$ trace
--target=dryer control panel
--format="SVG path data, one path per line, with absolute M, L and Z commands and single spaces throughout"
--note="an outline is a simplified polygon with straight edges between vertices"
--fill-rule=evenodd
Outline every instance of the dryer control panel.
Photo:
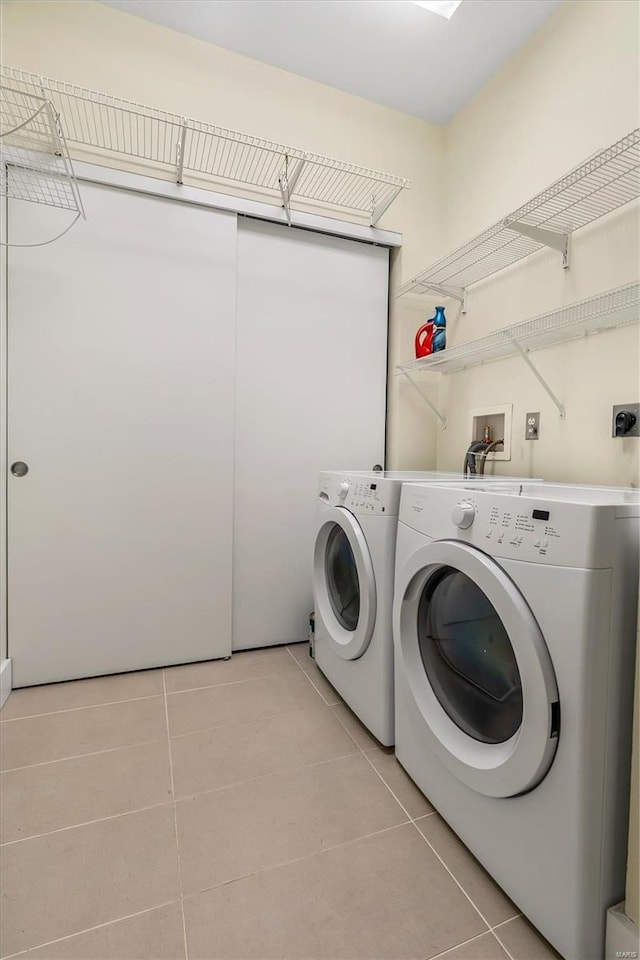
M 534 493 L 520 494 L 518 484 L 508 491 L 446 488 L 435 485 L 412 485 L 403 489 L 399 520 L 435 540 L 461 540 L 493 556 L 566 566 L 606 568 L 613 562 L 616 534 L 615 523 L 618 512 L 614 504 L 574 502 L 544 498 L 544 485 Z

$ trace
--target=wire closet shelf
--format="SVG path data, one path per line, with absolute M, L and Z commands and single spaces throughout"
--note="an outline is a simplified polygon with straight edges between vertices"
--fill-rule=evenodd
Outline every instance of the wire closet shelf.
M 572 233 L 640 196 L 640 127 L 612 145 L 598 152 L 519 208 L 462 246 L 433 264 L 400 286 L 397 295 L 437 293 L 463 302 L 466 288 L 513 264 L 545 246 L 560 250 L 565 268 L 569 265 L 569 237 Z
M 59 127 L 56 112 L 51 102 L 45 97 L 11 87 L 2 82 L 0 86 L 0 162 L 2 169 L 0 180 L 0 195 L 10 199 L 42 204 L 75 214 L 67 229 L 80 217 L 84 217 L 83 206 L 64 137 Z
M 640 321 L 640 282 L 633 282 L 602 294 L 498 330 L 484 337 L 461 343 L 434 354 L 398 365 L 398 372 L 431 371 L 441 373 L 451 373 L 484 363 L 518 355 L 521 347 L 525 352 L 531 352 L 604 330 Z
M 396 368 L 396 375 L 404 376 L 446 426 L 446 418 L 442 413 L 420 389 L 416 380 L 416 374 L 431 372 L 449 374 L 485 363 L 519 355 L 545 390 L 563 418 L 565 414 L 565 408 L 530 358 L 530 354 L 539 350 L 610 329 L 640 323 L 640 281 L 634 281 L 601 294 L 504 328 L 495 331 L 487 336 L 448 347 L 444 351 L 400 364 Z
M 67 83 L 43 77 L 15 68 L 2 67 L 0 75 L 17 89 L 49 98 L 60 117 L 61 128 L 68 142 L 105 160 L 105 154 L 111 163 L 137 161 L 170 175 L 180 184 L 189 175 L 197 180 L 197 184 L 230 192 L 246 191 L 272 203 L 284 206 L 288 216 L 291 208 L 301 205 L 354 216 L 374 226 L 403 189 L 410 185 L 407 180 L 158 109 Z

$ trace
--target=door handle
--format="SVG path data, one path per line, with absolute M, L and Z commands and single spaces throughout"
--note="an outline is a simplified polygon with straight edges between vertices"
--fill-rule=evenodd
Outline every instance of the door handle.
M 25 462 L 21 461 L 16 461 L 11 465 L 10 470 L 13 476 L 20 478 L 26 476 L 29 471 L 29 467 Z

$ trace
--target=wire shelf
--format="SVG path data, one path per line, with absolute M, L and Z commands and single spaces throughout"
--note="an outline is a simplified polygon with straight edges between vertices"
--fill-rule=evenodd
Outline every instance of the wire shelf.
M 513 264 L 547 245 L 562 251 L 564 266 L 568 266 L 568 238 L 570 234 L 640 196 L 640 127 L 607 148 L 600 151 L 502 220 L 400 286 L 397 295 L 436 293 L 452 296 L 462 301 L 467 287 Z
M 59 130 L 55 110 L 48 99 L 0 84 L 0 163 L 4 167 L 0 181 L 0 194 L 8 198 L 42 204 L 84 215 L 79 192 L 64 139 Z
M 312 153 L 63 82 L 41 77 L 15 68 L 2 67 L 1 74 L 20 90 L 50 98 L 59 116 L 64 135 L 69 142 L 115 159 L 133 158 L 174 173 L 178 184 L 188 175 L 206 180 L 208 186 L 251 190 L 270 202 L 281 204 L 287 209 L 307 203 L 366 219 L 374 226 L 401 191 L 409 185 L 407 180 Z
M 487 362 L 534 351 L 615 327 L 640 322 L 640 282 L 635 282 L 612 290 L 600 295 L 496 331 L 482 338 L 462 343 L 435 354 L 398 365 L 397 372 L 407 374 L 423 371 L 430 371 L 448 374 Z

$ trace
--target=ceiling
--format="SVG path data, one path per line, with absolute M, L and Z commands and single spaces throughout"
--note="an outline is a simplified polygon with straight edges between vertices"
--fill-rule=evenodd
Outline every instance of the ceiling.
M 407 0 L 101 0 L 108 5 L 263 62 L 438 124 L 446 124 L 454 115 L 550 16 L 562 0 L 464 0 L 449 22 Z

